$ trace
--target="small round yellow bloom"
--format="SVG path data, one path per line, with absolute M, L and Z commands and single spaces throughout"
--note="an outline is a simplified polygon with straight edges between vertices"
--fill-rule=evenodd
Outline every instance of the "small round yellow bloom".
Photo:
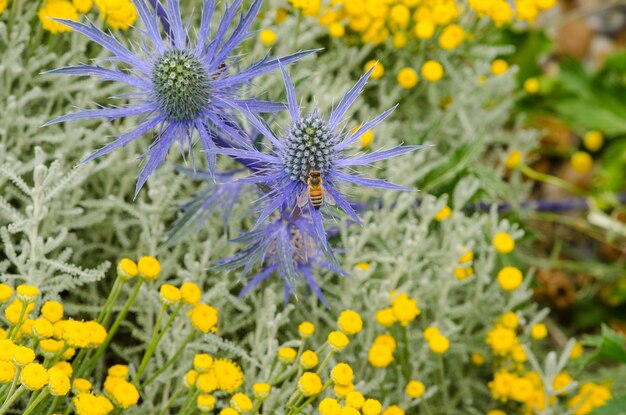
M 127 258 L 123 258 L 118 262 L 117 269 L 117 275 L 124 280 L 129 280 L 137 276 L 139 271 L 138 272 L 138 267 L 136 263 L 131 259 Z
M 422 397 L 425 391 L 425 387 L 423 383 L 419 381 L 415 380 L 412 380 L 407 384 L 406 389 L 406 393 L 409 397 L 414 399 Z
M 302 339 L 306 339 L 312 336 L 315 330 L 315 328 L 314 324 L 308 321 L 305 321 L 300 324 L 298 328 L 299 334 Z
M 515 242 L 511 236 L 507 233 L 503 232 L 500 232 L 493 236 L 493 244 L 495 248 L 499 253 L 506 254 L 512 252 L 515 246 Z
M 12 382 L 15 376 L 17 370 L 14 364 L 10 362 L 6 361 L 0 361 L 0 384 Z
M 417 300 L 409 297 L 407 293 L 402 293 L 392 300 L 391 307 L 396 318 L 398 322 L 404 326 L 408 325 L 412 321 L 421 314 L 421 310 L 417 306 Z
M 216 401 L 215 397 L 209 394 L 202 394 L 198 396 L 197 401 L 197 406 L 200 411 L 204 412 L 208 412 L 213 410 L 215 406 Z
M 236 409 L 230 408 L 225 408 L 220 411 L 219 415 L 239 415 L 239 414 Z
M 341 406 L 336 399 L 329 398 L 325 398 L 319 403 L 318 409 L 321 415 L 340 415 L 341 411 Z
M 393 336 L 389 334 L 381 334 L 376 337 L 373 344 L 378 345 L 385 347 L 389 349 L 393 352 L 396 348 L 396 342 Z
M 237 393 L 232 396 L 230 401 L 231 407 L 240 412 L 247 412 L 253 409 L 253 404 L 249 397 L 242 393 Z
M 275 32 L 266 28 L 259 33 L 259 39 L 264 46 L 270 46 L 277 42 L 277 36 Z
M 574 344 L 570 353 L 570 359 L 575 360 L 581 357 L 584 353 L 584 348 L 582 344 L 580 342 L 576 341 Z
M 294 362 L 296 358 L 297 354 L 296 350 L 290 347 L 283 347 L 278 350 L 278 356 L 281 362 L 285 363 L 286 364 L 290 364 Z
M 372 67 L 374 68 L 371 73 L 370 76 L 371 79 L 379 79 L 383 77 L 385 70 L 383 65 L 380 61 L 376 60 L 369 60 L 365 65 L 364 69 L 365 71 L 369 71 Z
M 392 308 L 385 308 L 378 311 L 375 316 L 376 321 L 380 324 L 385 327 L 389 327 L 394 324 L 397 320 Z
M 20 381 L 23 386 L 27 389 L 32 391 L 35 390 L 39 390 L 46 386 L 48 382 L 48 372 L 42 364 L 36 363 L 28 363 L 22 370 L 20 376 Z
M 512 329 L 501 326 L 497 326 L 488 332 L 487 335 L 486 343 L 491 346 L 492 350 L 495 355 L 505 356 L 510 352 L 517 343 L 517 338 L 515 333 Z
M 86 13 L 90 11 L 93 6 L 93 0 L 72 0 L 72 3 L 79 13 Z
M 347 336 L 343 333 L 339 331 L 333 331 L 329 333 L 327 340 L 331 350 L 335 352 L 343 350 L 349 344 L 349 340 Z
M 54 369 L 59 370 L 66 374 L 69 377 L 71 377 L 73 373 L 73 368 L 71 364 L 69 362 L 65 361 L 61 361 L 54 364 L 51 369 Z
M 528 359 L 526 353 L 524 349 L 521 345 L 518 345 L 514 346 L 511 352 L 511 356 L 514 361 L 518 363 L 523 363 L 527 361 Z
M 573 381 L 572 377 L 566 372 L 562 372 L 558 374 L 557 375 L 553 380 L 553 388 L 557 394 L 563 394 L 562 390 L 569 386 Z
M 580 151 L 573 154 L 571 158 L 570 163 L 573 169 L 582 174 L 588 173 L 593 167 L 593 160 L 589 153 L 582 151 Z
M 18 286 L 16 290 L 17 297 L 20 301 L 24 303 L 28 303 L 34 301 L 39 294 L 39 288 L 29 285 L 24 284 Z
M 213 359 L 210 355 L 202 353 L 203 354 L 197 354 L 194 356 L 193 363 L 194 369 L 201 373 L 205 373 L 212 367 L 213 363 Z
M 532 338 L 536 340 L 540 340 L 545 338 L 548 334 L 548 330 L 545 324 L 541 323 L 536 323 L 538 324 L 533 325 L 530 333 Z
M 17 325 L 21 317 L 23 321 L 34 309 L 34 302 L 23 303 L 16 297 L 11 304 L 5 308 L 5 316 L 8 321 L 13 325 Z M 22 317 L 22 309 L 25 307 L 24 315 Z
M 228 393 L 231 393 L 238 389 L 243 383 L 243 373 L 239 365 L 234 362 L 227 359 L 215 359 L 213 368 L 216 375 L 219 386 L 220 389 Z
M 204 333 L 207 333 L 214 328 L 215 328 L 218 322 L 218 310 L 208 305 L 204 304 L 196 304 L 190 313 L 190 317 L 193 325 L 199 330 Z
M 51 395 L 54 396 L 65 396 L 69 392 L 71 388 L 70 379 L 63 371 L 56 369 L 50 369 L 48 373 L 49 373 L 48 387 Z
M 449 350 L 450 344 L 449 340 L 445 336 L 439 335 L 434 335 L 428 342 L 429 347 L 431 351 L 437 354 L 444 354 Z
M 507 71 L 509 67 L 507 62 L 505 60 L 501 59 L 495 59 L 491 64 L 491 73 L 495 76 L 499 76 L 503 74 Z
M 50 339 L 45 339 L 40 341 L 39 346 L 42 352 L 45 357 L 52 357 L 62 349 L 64 345 L 64 342 L 60 340 Z
M 416 36 L 420 39 L 426 40 L 431 38 L 434 34 L 436 26 L 433 21 L 429 20 L 422 20 L 417 23 L 414 31 Z
M 352 368 L 348 364 L 344 363 L 338 363 L 331 371 L 331 378 L 334 383 L 338 385 L 346 386 L 352 384 L 354 377 L 354 373 Z
M 356 409 L 360 409 L 365 401 L 364 397 L 360 392 L 356 391 L 351 391 L 346 395 L 345 399 L 345 403 L 346 405 Z
M 506 168 L 510 170 L 515 168 L 519 166 L 522 160 L 522 153 L 518 150 L 513 150 L 507 157 L 504 164 Z
M 108 376 L 120 378 L 125 379 L 128 377 L 129 373 L 129 368 L 127 365 L 117 364 L 110 367 L 107 372 Z
M 344 36 L 345 34 L 345 27 L 341 24 L 337 22 L 334 22 L 330 24 L 328 28 L 330 37 L 339 38 Z
M 355 388 L 354 384 L 344 385 L 340 385 L 336 384 L 333 386 L 333 390 L 336 396 L 341 399 L 345 399 L 348 393 L 349 393 L 355 389 Z
M 47 0 L 39 10 L 37 14 L 43 29 L 54 34 L 73 31 L 70 27 L 69 27 L 51 19 L 53 18 L 67 19 L 70 20 L 77 21 L 79 16 L 78 12 L 72 3 L 66 0 Z
M 77 415 L 108 415 L 114 408 L 111 402 L 106 397 L 99 395 L 94 395 L 90 393 L 80 393 L 72 399 L 76 410 Z
M 360 262 L 355 265 L 355 268 L 360 271 L 366 271 L 370 269 L 370 265 L 366 262 Z M 372 140 L 373 138 L 373 133 L 372 135 Z M 369 143 L 368 144 L 369 146 Z
M 170 284 L 163 284 L 160 288 L 159 292 L 160 294 L 161 301 L 165 304 L 171 305 L 176 303 L 181 300 L 182 295 L 181 291 L 176 287 Z
M 60 320 L 63 316 L 64 310 L 63 306 L 60 302 L 54 301 L 48 301 L 44 303 L 41 309 L 41 315 L 51 323 L 55 323 Z
M 404 89 L 411 89 L 417 85 L 419 78 L 416 71 L 411 68 L 405 67 L 400 70 L 397 75 L 397 81 L 400 86 Z
M 13 290 L 10 286 L 6 284 L 0 283 L 0 304 L 4 304 L 6 302 L 11 298 L 13 294 Z
M 538 93 L 540 89 L 540 84 L 538 79 L 536 78 L 529 78 L 524 81 L 524 82 L 523 86 L 525 91 L 530 94 L 534 94 L 533 95 Z
M 270 385 L 266 383 L 255 383 L 252 388 L 255 398 L 260 399 L 264 399 L 268 397 L 271 390 L 271 385 Z
M 340 411 L 340 415 L 360 415 L 360 414 L 359 410 L 353 407 L 349 406 L 343 406 Z
M 199 374 L 195 369 L 189 369 L 185 374 L 184 379 L 184 383 L 186 387 L 190 388 L 194 386 L 196 384 Z
M 379 415 L 382 410 L 382 405 L 378 400 L 372 399 L 366 399 L 361 408 L 361 411 L 363 415 Z
M 586 149 L 592 152 L 598 151 L 603 145 L 604 138 L 601 132 L 597 131 L 590 131 L 584 136 L 583 143 Z
M 497 275 L 497 279 L 502 289 L 508 291 L 512 291 L 517 289 L 521 284 L 523 280 L 523 276 L 521 272 L 517 267 L 508 266 L 503 268 L 499 271 Z
M 446 219 L 448 219 L 451 215 L 451 210 L 449 206 L 445 206 L 437 212 L 434 217 L 437 222 L 441 222 Z
M 423 78 L 431 82 L 437 82 L 442 79 L 444 73 L 444 69 L 442 65 L 438 62 L 433 60 L 429 60 L 422 65 L 421 71 Z
M 447 50 L 451 50 L 456 48 L 463 43 L 466 36 L 465 32 L 459 25 L 455 24 L 450 24 L 444 29 L 439 38 L 439 44 L 442 49 Z
M 404 415 L 405 413 L 405 411 L 403 409 L 396 405 L 392 405 L 385 409 L 385 410 L 382 415 Z
M 53 326 L 51 322 L 44 318 L 39 318 L 34 320 L 32 328 L 32 332 L 37 338 L 42 339 L 46 339 L 52 337 L 53 333 Z
M 514 312 L 510 311 L 505 313 L 501 315 L 499 319 L 503 326 L 510 329 L 516 329 L 519 325 L 519 319 L 518 315 Z
M 515 401 L 523 403 L 529 400 L 532 396 L 534 392 L 534 387 L 531 381 L 524 377 L 519 377 L 521 378 L 516 378 L 513 382 L 511 390 L 511 398 Z
M 374 135 L 372 130 L 371 129 L 366 131 L 362 134 L 360 138 L 361 142 L 361 147 L 364 148 L 368 147 L 372 142 L 374 138 Z M 358 268 L 359 264 L 357 264 Z
M 90 392 L 92 388 L 92 384 L 89 380 L 82 378 L 77 378 L 73 380 L 72 385 L 72 390 L 73 390 L 75 394 L 86 393 Z
M 132 1 L 130 0 L 98 0 L 96 4 L 100 12 L 100 18 L 108 24 L 111 28 L 115 29 L 126 30 L 135 23 L 137 16 L 137 11 Z
M 358 333 L 362 330 L 363 324 L 362 320 L 359 314 L 352 310 L 344 310 L 340 315 L 338 321 L 338 325 L 342 332 L 348 335 L 353 335 Z
M 474 257 L 474 254 L 472 250 L 468 250 L 458 259 L 459 264 L 464 264 L 468 263 L 472 261 Z M 466 248 L 467 247 L 463 247 L 464 251 Z
M 439 335 L 440 335 L 440 333 L 439 329 L 435 326 L 428 326 L 423 332 L 423 336 L 426 341 L 427 341 L 431 340 L 434 336 Z
M 456 278 L 460 281 L 462 281 L 474 275 L 474 271 L 473 267 L 469 266 L 470 267 L 455 267 L 454 270 L 454 274 Z
M 301 356 L 300 361 L 301 366 L 305 369 L 311 369 L 315 367 L 319 362 L 318 356 L 315 352 L 310 350 L 307 350 L 303 352 Z
M 383 368 L 388 366 L 394 359 L 393 354 L 393 350 L 386 346 L 381 344 L 374 343 L 370 348 L 368 352 L 368 360 L 371 365 L 377 368 Z
M 159 274 L 160 274 L 161 268 L 160 262 L 155 258 L 151 256 L 145 256 L 141 257 L 138 263 L 138 270 L 139 276 L 145 280 L 149 281 L 153 281 L 157 279 Z
M 197 284 L 190 282 L 186 282 L 181 285 L 180 289 L 182 298 L 182 300 L 187 304 L 194 305 L 199 303 L 201 299 L 201 291 Z
M 204 394 L 208 394 L 213 392 L 219 388 L 217 377 L 214 371 L 212 370 L 208 372 L 200 374 L 195 373 L 196 379 L 195 384 L 198 390 Z M 187 377 L 186 381 L 192 380 L 194 373 L 187 372 Z
M 481 354 L 476 352 L 472 352 L 470 355 L 471 360 L 474 365 L 479 366 L 483 365 L 485 362 L 485 357 Z
M 27 365 L 31 363 L 35 360 L 35 352 L 30 348 L 22 345 L 18 345 L 12 348 L 13 362 L 18 366 L 23 366 Z
M 316 373 L 310 372 L 305 372 L 300 378 L 298 382 L 298 387 L 301 393 L 305 396 L 311 396 L 318 395 L 322 390 L 322 382 L 320 378 Z

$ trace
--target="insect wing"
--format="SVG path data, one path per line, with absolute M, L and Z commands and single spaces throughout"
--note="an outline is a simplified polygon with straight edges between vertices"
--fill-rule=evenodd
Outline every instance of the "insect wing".
M 324 188 L 323 191 L 324 202 L 334 206 L 336 205 L 336 202 L 333 197 L 331 193 Z
M 297 206 L 301 208 L 303 208 L 309 201 L 309 195 L 308 188 L 305 188 L 299 196 L 297 200 Z

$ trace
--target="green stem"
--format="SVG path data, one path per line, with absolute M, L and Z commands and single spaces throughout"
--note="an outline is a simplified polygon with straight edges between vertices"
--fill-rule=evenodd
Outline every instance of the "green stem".
M 528 177 L 534 180 L 553 185 L 561 188 L 579 196 L 587 197 L 587 193 L 582 189 L 558 177 L 542 173 L 537 171 L 526 165 L 522 165 L 519 170 Z
M 20 315 L 18 321 L 14 327 L 10 330 L 9 337 L 10 340 L 14 340 L 14 336 L 17 336 L 21 327 L 22 326 L 24 317 L 26 313 L 28 303 L 21 302 L 22 306 L 20 311 Z
M 109 317 L 113 307 L 118 297 L 122 286 L 124 281 L 119 275 L 115 281 L 110 293 L 97 319 L 97 323 L 105 324 Z
M 411 373 L 410 361 L 409 352 L 409 344 L 408 339 L 407 328 L 404 324 L 401 329 L 402 333 L 403 346 L 402 350 L 403 354 L 403 358 L 401 363 L 402 367 L 403 375 L 405 379 L 405 383 L 410 381 Z
M 157 340 L 157 344 L 159 344 L 165 334 L 177 316 L 179 312 L 184 304 L 185 303 L 179 302 L 174 311 L 168 319 L 164 327 L 161 331 Z
M 133 383 L 137 384 L 147 365 L 157 346 L 159 337 L 161 324 L 165 313 L 168 307 L 168 306 L 165 302 L 161 308 L 156 322 L 150 342 L 143 357 L 139 367 L 135 376 L 133 380 Z
M 20 386 L 12 395 L 8 395 L 8 397 L 0 408 L 0 415 L 5 414 L 6 412 L 14 402 L 16 400 L 27 390 L 22 386 Z
M 33 402 L 28 405 L 26 409 L 22 415 L 27 415 L 31 414 L 34 409 L 46 398 L 50 395 L 48 395 L 48 390 L 46 389 L 42 391 L 41 391 L 37 397 L 33 401 Z
M 316 372 L 319 375 L 328 363 L 333 353 L 332 349 L 331 351 L 330 349 L 327 354 L 321 363 Z
M 60 400 L 60 397 L 57 396 L 56 398 L 55 396 L 47 412 L 46 411 L 46 415 L 51 415 L 55 412 L 54 411 Z
M 166 415 L 168 412 L 168 410 L 184 389 L 185 387 L 181 384 L 168 401 L 165 406 L 159 414 L 160 415 Z
M 194 328 L 192 330 L 173 356 L 157 371 L 140 386 L 139 385 L 139 389 L 142 390 L 146 387 L 151 383 L 174 363 L 183 352 L 188 344 L 192 339 L 195 334 Z

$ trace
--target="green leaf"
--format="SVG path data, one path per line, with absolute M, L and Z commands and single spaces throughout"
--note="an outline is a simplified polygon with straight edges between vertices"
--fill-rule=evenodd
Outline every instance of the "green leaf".
M 606 360 L 626 363 L 626 338 L 622 335 L 612 330 L 606 326 L 602 326 L 602 335 L 587 337 L 583 342 L 583 344 L 596 347 L 596 352 L 589 356 L 587 363 L 594 361 Z
M 622 397 L 617 397 L 611 400 L 605 405 L 601 407 L 594 409 L 589 415 L 622 415 L 626 414 L 626 396 L 620 396 Z

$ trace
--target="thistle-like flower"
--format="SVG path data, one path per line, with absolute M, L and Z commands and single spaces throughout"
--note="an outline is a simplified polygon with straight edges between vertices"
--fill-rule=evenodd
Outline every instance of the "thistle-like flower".
M 289 64 L 315 51 L 303 51 L 279 59 L 266 57 L 246 69 L 235 72 L 231 54 L 250 34 L 250 27 L 260 8 L 262 0 L 255 0 L 248 11 L 242 15 L 237 25 L 229 32 L 243 0 L 236 0 L 227 7 L 213 38 L 210 27 L 215 8 L 215 0 L 203 0 L 201 22 L 195 45 L 191 44 L 187 26 L 183 24 L 178 0 L 168 0 L 164 6 L 156 0 L 152 0 L 158 13 L 153 12 L 144 0 L 132 0 L 145 27 L 144 36 L 136 50 L 131 51 L 110 34 L 103 32 L 90 22 L 85 24 L 69 20 L 55 19 L 108 50 L 113 55 L 106 60 L 119 62 L 124 69 L 110 69 L 96 65 L 80 65 L 56 69 L 50 73 L 83 76 L 95 76 L 106 81 L 120 82 L 134 89 L 129 106 L 84 110 L 59 117 L 48 124 L 81 119 L 104 118 L 110 120 L 138 116 L 138 125 L 88 157 L 84 163 L 109 153 L 152 131 L 157 131 L 154 140 L 142 157 L 148 159 L 139 176 L 136 186 L 136 194 L 150 175 L 164 161 L 171 146 L 178 142 L 183 153 L 185 145 L 191 150 L 193 134 L 197 131 L 211 174 L 215 166 L 215 142 L 223 146 L 245 148 L 250 146 L 249 139 L 239 127 L 234 114 L 241 108 L 255 114 L 283 109 L 283 104 L 239 97 L 238 89 L 256 77 L 274 70 L 281 64 Z M 222 144 L 216 134 L 217 130 L 226 133 L 230 142 Z M 159 17 L 165 27 L 165 41 L 158 26 Z
M 355 132 L 343 132 L 342 119 L 349 108 L 359 96 L 372 71 L 373 67 L 352 87 L 333 110 L 327 119 L 320 115 L 316 109 L 310 113 L 303 115 L 296 99 L 294 87 L 286 71 L 281 67 L 284 77 L 291 124 L 282 138 L 277 135 L 250 111 L 243 111 L 257 129 L 271 142 L 272 150 L 269 154 L 256 150 L 218 149 L 216 152 L 255 161 L 264 167 L 243 180 L 249 182 L 264 185 L 271 190 L 263 196 L 266 203 L 257 221 L 257 226 L 278 209 L 290 209 L 303 208 L 308 204 L 308 211 L 313 221 L 317 241 L 325 240 L 320 209 L 319 196 L 330 203 L 335 204 L 355 221 L 360 222 L 351 204 L 339 188 L 340 184 L 347 184 L 395 190 L 412 190 L 409 188 L 393 184 L 381 179 L 364 178 L 356 174 L 352 167 L 366 165 L 410 152 L 426 146 L 399 146 L 386 150 L 375 151 L 368 154 L 350 155 L 348 151 L 349 146 L 357 140 L 367 131 L 375 127 L 389 116 L 396 107 L 391 108 L 372 120 L 364 123 Z M 311 185 L 321 189 L 322 195 L 315 195 L 310 192 Z
M 289 211 L 282 211 L 274 216 L 270 222 L 239 237 L 233 241 L 247 244 L 246 248 L 232 257 L 218 261 L 218 269 L 242 269 L 242 278 L 248 280 L 240 294 L 241 298 L 276 272 L 284 284 L 285 304 L 289 301 L 290 296 L 296 292 L 296 281 L 298 277 L 302 276 L 311 290 L 324 304 L 329 305 L 320 287 L 315 280 L 314 272 L 315 268 L 323 268 L 335 273 L 346 275 L 334 262 L 334 258 L 330 258 L 320 249 L 322 245 L 326 244 L 326 240 L 319 240 L 313 223 L 309 215 L 295 215 Z M 255 265 L 260 265 L 260 272 L 250 276 Z

